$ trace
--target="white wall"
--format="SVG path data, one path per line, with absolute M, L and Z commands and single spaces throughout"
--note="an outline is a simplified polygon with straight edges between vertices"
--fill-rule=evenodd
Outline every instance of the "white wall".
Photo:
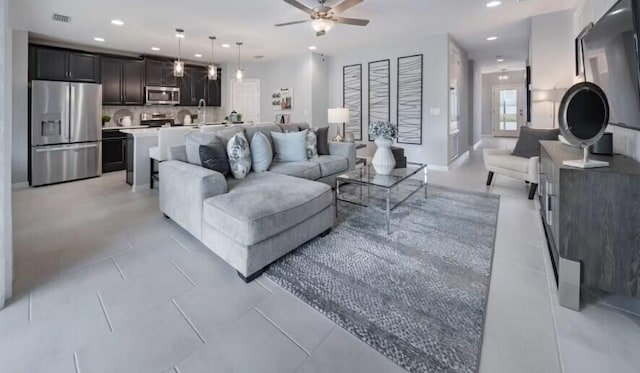
M 274 122 L 276 113 L 290 113 L 294 122 L 312 122 L 312 72 L 315 65 L 321 72 L 319 55 L 311 54 L 289 59 L 261 62 L 243 63 L 244 79 L 260 79 L 260 112 L 261 121 Z M 293 110 L 287 111 L 282 111 L 272 106 L 272 94 L 282 88 L 293 89 Z M 235 108 L 229 107 L 230 97 L 230 81 L 235 78 L 236 64 L 231 63 L 226 65 L 223 78 L 225 82 L 223 89 L 223 106 L 226 110 L 226 114 Z
M 409 161 L 418 162 L 425 162 L 431 165 L 448 166 L 448 74 L 449 38 L 447 34 L 440 34 L 417 39 L 410 44 L 389 46 L 382 46 L 377 48 L 359 49 L 331 57 L 329 73 L 329 107 L 343 106 L 342 78 L 343 74 L 343 66 L 355 64 L 362 64 L 363 87 L 363 137 L 368 146 L 366 153 L 372 156 L 375 150 L 375 144 L 367 142 L 368 98 L 368 62 L 384 59 L 390 59 L 391 65 L 391 121 L 397 123 L 397 58 L 410 55 L 423 54 L 423 132 L 422 145 L 414 145 L 398 144 L 404 148 Z M 431 115 L 431 108 L 440 110 L 438 115 Z
M 491 132 L 487 133 L 484 132 L 484 126 L 482 114 L 482 94 L 483 90 L 482 83 L 482 76 L 481 67 L 474 62 L 472 70 L 473 82 L 473 93 L 472 97 L 473 103 L 473 143 L 475 144 L 480 141 L 482 135 L 491 135 Z
M 10 298 L 12 294 L 13 265 L 12 250 L 12 226 L 11 203 L 11 117 L 12 102 L 11 91 L 12 84 L 11 63 L 11 33 L 8 24 L 8 7 L 7 0 L 0 0 L 0 120 L 0 247 L 0 309 L 4 307 L 6 300 Z
M 604 15 L 606 11 L 616 3 L 616 0 L 585 0 L 578 8 L 575 12 L 574 17 L 574 22 L 572 32 L 572 37 L 576 37 L 583 28 L 590 22 L 595 22 Z M 614 126 L 609 126 L 607 130 L 614 134 L 614 152 L 628 156 L 640 161 L 640 131 Z
M 532 17 L 530 45 L 531 82 L 533 91 L 538 90 L 548 90 L 556 88 L 563 88 L 567 89 L 573 85 L 575 76 L 574 42 L 575 38 L 573 31 L 573 10 L 551 13 Z M 553 103 L 547 102 L 532 102 L 531 115 L 531 126 L 535 128 L 552 128 L 557 111 L 558 104 L 556 102 L 556 112 L 553 111 Z
M 493 136 L 493 109 L 492 105 L 493 87 L 499 85 L 508 85 L 517 84 L 525 87 L 526 83 L 525 70 L 519 71 L 510 71 L 503 73 L 489 73 L 481 74 L 481 111 L 482 133 L 484 135 Z M 503 81 L 499 80 L 499 75 L 507 75 L 510 79 Z M 526 102 L 523 102 L 525 111 L 526 109 Z M 526 100 L 526 96 L 522 98 Z M 524 114 L 526 120 L 526 112 Z
M 329 80 L 327 79 L 329 72 L 330 58 L 323 55 L 315 53 L 311 55 L 311 105 L 312 109 L 311 118 L 311 122 L 314 127 L 323 127 L 328 125 L 329 92 Z
M 13 139 L 12 148 L 12 184 L 26 183 L 28 179 L 28 73 L 28 32 L 23 30 L 12 30 L 12 108 L 13 118 L 12 135 Z

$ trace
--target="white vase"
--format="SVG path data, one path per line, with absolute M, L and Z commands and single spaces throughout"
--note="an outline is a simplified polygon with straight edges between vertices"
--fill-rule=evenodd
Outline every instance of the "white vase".
M 375 141 L 377 149 L 372 161 L 373 166 L 377 174 L 384 175 L 389 175 L 393 170 L 396 164 L 395 159 L 392 152 L 390 148 L 392 144 L 392 140 L 388 139 L 378 138 Z

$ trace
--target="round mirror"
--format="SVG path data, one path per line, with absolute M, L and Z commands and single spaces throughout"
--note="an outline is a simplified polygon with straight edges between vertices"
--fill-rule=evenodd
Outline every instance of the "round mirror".
M 600 87 L 592 83 L 587 82 L 583 82 L 575 85 L 569 89 L 562 99 L 559 110 L 559 126 L 563 136 L 573 145 L 583 145 L 587 146 L 596 143 L 604 133 L 609 122 L 609 105 L 606 96 Z

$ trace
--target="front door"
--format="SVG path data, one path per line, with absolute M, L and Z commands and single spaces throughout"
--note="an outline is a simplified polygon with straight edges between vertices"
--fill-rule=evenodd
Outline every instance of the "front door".
M 501 137 L 518 137 L 519 133 L 520 127 L 524 125 L 524 85 L 501 85 L 493 87 L 493 135 Z
M 255 79 L 246 79 L 242 81 L 231 80 L 231 109 L 242 115 L 242 121 L 246 123 L 256 122 L 260 122 L 260 81 Z

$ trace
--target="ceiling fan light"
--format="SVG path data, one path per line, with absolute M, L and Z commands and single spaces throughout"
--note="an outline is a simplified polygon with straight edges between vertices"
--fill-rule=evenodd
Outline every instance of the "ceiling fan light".
M 311 22 L 311 26 L 315 32 L 327 32 L 331 30 L 334 25 L 334 23 L 331 19 L 318 18 Z
M 217 66 L 212 64 L 210 65 L 208 65 L 208 70 L 207 76 L 208 80 L 217 80 L 218 75 L 217 72 Z

